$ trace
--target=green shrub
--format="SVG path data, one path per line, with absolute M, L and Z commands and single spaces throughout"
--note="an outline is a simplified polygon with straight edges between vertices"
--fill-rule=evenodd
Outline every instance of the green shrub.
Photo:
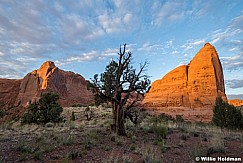
M 176 122 L 184 122 L 184 120 L 182 116 L 183 115 L 176 115 Z
M 0 110 L 0 118 L 5 117 L 3 116 L 7 115 L 7 112 L 6 112 L 2 110 Z
M 241 111 L 232 105 L 228 104 L 228 103 L 223 101 L 221 97 L 217 97 L 214 108 L 213 109 L 213 115 L 212 122 L 216 125 L 222 128 L 235 129 L 243 129 L 243 116 L 241 113 Z
M 39 151 L 35 151 L 33 155 L 33 156 L 36 160 L 40 160 L 43 154 L 42 151 L 38 150 Z
M 79 157 L 81 157 L 81 154 L 76 150 L 71 150 L 68 154 L 68 158 L 72 160 L 74 160 L 78 158 Z
M 156 134 L 159 140 L 165 139 L 168 132 L 168 129 L 166 127 L 158 125 L 152 125 L 150 129 L 150 131 Z
M 62 121 L 61 112 L 62 114 L 63 109 L 57 102 L 57 101 L 59 98 L 60 97 L 56 94 L 52 93 L 46 93 L 40 98 L 39 102 L 32 104 L 29 105 L 27 113 L 26 112 L 22 118 L 22 122 L 24 123 L 28 123 L 45 124 L 49 122 L 53 122 L 56 123 Z
M 94 113 L 93 108 L 87 107 L 86 106 L 84 113 L 85 118 L 86 116 L 87 121 L 89 121 L 94 117 Z
M 70 117 L 70 121 L 75 121 L 75 118 L 76 120 L 73 110 L 72 113 Z
M 132 151 L 136 150 L 136 146 L 133 142 L 133 144 L 131 144 L 130 149 Z

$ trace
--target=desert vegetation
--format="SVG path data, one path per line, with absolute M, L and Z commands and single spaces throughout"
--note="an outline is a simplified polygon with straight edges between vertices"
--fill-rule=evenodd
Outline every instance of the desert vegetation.
M 95 75 L 93 80 L 88 85 L 89 89 L 93 91 L 95 95 L 95 105 L 89 105 L 75 104 L 70 107 L 63 108 L 58 104 L 59 95 L 52 93 L 43 94 L 38 102 L 30 103 L 22 117 L 16 117 L 0 126 L 0 162 L 101 162 L 105 163 L 114 162 L 143 162 L 147 163 L 162 162 L 194 162 L 196 157 L 205 156 L 239 157 L 243 155 L 243 135 L 242 131 L 243 117 L 240 110 L 218 98 L 213 109 L 213 117 L 212 122 L 208 123 L 198 122 L 189 122 L 184 120 L 182 115 L 176 115 L 173 117 L 164 113 L 160 114 L 149 115 L 142 107 L 139 103 L 149 88 L 150 82 L 145 72 L 146 71 L 147 61 L 140 65 L 138 71 L 132 66 L 132 54 L 126 51 L 126 43 L 120 49 L 118 62 L 112 60 L 107 66 L 104 72 L 99 75 Z M 7 112 L 1 110 L 0 118 L 6 117 Z
M 57 123 L 62 121 L 61 112 L 62 114 L 63 108 L 58 104 L 57 99 L 58 101 L 59 97 L 57 94 L 53 93 L 45 93 L 47 94 L 43 94 L 43 95 L 38 102 L 32 103 L 34 104 L 30 103 L 30 104 L 26 110 L 28 111 L 23 115 L 22 119 L 22 123 L 30 123 L 43 124 L 43 125 L 49 122 Z
M 214 108 L 213 109 L 213 117 L 212 122 L 216 125 L 222 128 L 235 129 L 243 130 L 243 116 L 240 109 L 237 108 L 232 105 L 228 104 L 227 102 L 223 101 L 221 97 L 217 97 Z
M 133 106 L 137 104 L 137 102 L 142 100 L 142 96 L 145 94 L 149 87 L 150 83 L 148 76 L 145 72 L 146 70 L 147 62 L 142 63 L 138 69 L 134 68 L 134 65 L 132 65 L 132 53 L 126 51 L 126 44 L 124 44 L 122 48 L 120 45 L 120 49 L 118 55 L 118 60 L 117 62 L 113 60 L 106 67 L 105 72 L 101 73 L 99 77 L 98 73 L 94 75 L 94 78 L 88 87 L 94 92 L 96 98 L 96 102 L 110 102 L 112 106 L 113 119 L 114 119 L 112 128 L 116 134 L 125 136 L 126 134 L 125 126 L 124 125 L 125 117 L 130 117 L 131 121 L 133 121 L 133 117 L 132 113 L 135 113 L 130 111 Z
M 112 129 L 113 119 L 112 108 L 98 106 L 89 106 L 93 115 L 91 119 L 87 120 L 86 116 L 87 106 L 83 107 L 69 107 L 63 108 L 62 116 L 65 120 L 59 123 L 49 122 L 44 125 L 30 124 L 24 124 L 19 120 L 12 121 L 1 125 L 0 130 L 0 161 L 3 162 L 49 162 L 53 161 L 60 162 L 172 162 L 193 162 L 196 156 L 225 156 L 238 157 L 242 156 L 243 142 L 243 135 L 241 131 L 225 129 L 216 126 L 212 124 L 185 122 L 180 116 L 174 117 L 163 114 L 156 116 L 152 116 L 143 111 L 139 111 L 138 122 L 136 125 L 128 119 L 125 120 L 126 136 L 120 136 L 114 133 Z

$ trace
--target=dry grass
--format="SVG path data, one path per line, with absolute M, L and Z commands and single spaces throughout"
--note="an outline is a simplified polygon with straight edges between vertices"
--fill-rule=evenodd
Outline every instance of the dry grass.
M 227 145 L 233 142 L 237 145 L 230 153 L 234 155 L 235 151 L 243 151 L 243 132 L 224 130 L 209 124 L 195 123 L 178 123 L 171 121 L 162 122 L 156 125 L 163 128 L 156 133 L 152 130 L 153 117 L 149 116 L 144 116 L 140 124 L 136 128 L 128 119 L 126 125 L 128 137 L 121 137 L 114 135 L 111 131 L 110 126 L 112 122 L 111 108 L 102 108 L 104 107 L 93 108 L 94 112 L 94 116 L 89 122 L 84 115 L 85 107 L 72 107 L 64 109 L 63 115 L 66 119 L 65 123 L 55 124 L 49 123 L 44 126 L 32 125 L 23 125 L 19 122 L 11 122 L 0 126 L 0 162 L 12 162 L 16 161 L 37 162 L 47 162 L 51 161 L 68 162 L 72 161 L 83 162 L 133 162 L 137 161 L 144 162 L 169 162 L 173 161 L 188 162 L 192 162 L 196 155 L 204 156 L 212 154 L 214 155 L 218 153 L 227 155 L 228 150 L 232 150 Z M 167 140 L 160 136 L 160 132 L 164 131 L 165 128 Z M 76 120 L 70 122 L 70 114 L 74 112 Z M 235 153 L 236 157 L 240 153 Z

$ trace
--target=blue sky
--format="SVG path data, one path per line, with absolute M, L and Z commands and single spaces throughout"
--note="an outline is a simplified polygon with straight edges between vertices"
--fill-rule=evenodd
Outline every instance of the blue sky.
M 90 79 L 94 74 L 103 72 L 105 67 L 111 59 L 116 59 L 120 44 L 127 43 L 129 49 L 133 54 L 135 66 L 147 59 L 150 63 L 147 73 L 151 76 L 152 81 L 162 78 L 165 74 L 179 65 L 183 64 L 187 64 L 206 42 L 210 42 L 216 48 L 223 66 L 226 86 L 226 93 L 240 95 L 243 99 L 243 4 L 241 0 L 170 0 L 166 1 L 160 0 L 88 0 L 75 0 L 71 1 L 67 0 L 58 1 L 40 0 L 0 0 L 0 77 L 5 78 L 22 78 L 29 72 L 40 67 L 43 62 L 47 60 L 52 60 L 59 68 L 79 73 L 87 79 Z

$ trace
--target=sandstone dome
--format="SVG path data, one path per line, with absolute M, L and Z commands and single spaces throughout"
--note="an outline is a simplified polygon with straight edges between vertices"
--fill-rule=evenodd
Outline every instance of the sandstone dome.
M 156 81 L 152 83 L 151 88 L 144 98 L 143 103 L 146 108 L 154 109 L 158 109 L 162 112 L 168 110 L 174 110 L 175 114 L 183 114 L 181 110 L 185 109 L 190 111 L 191 110 L 209 109 L 207 114 L 210 114 L 209 117 L 212 116 L 212 109 L 215 103 L 216 97 L 221 96 L 225 100 L 227 100 L 225 93 L 224 78 L 222 67 L 216 50 L 210 43 L 206 43 L 194 57 L 188 65 L 183 65 L 178 67 L 166 74 L 163 78 Z M 167 112 L 170 113 L 170 111 Z

